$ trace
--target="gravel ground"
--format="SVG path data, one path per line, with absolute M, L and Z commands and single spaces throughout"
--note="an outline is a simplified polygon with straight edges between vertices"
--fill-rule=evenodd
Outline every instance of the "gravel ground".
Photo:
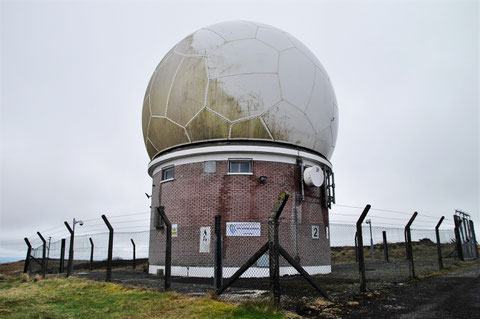
M 480 260 L 473 262 L 464 263 L 454 269 L 436 276 L 419 280 L 415 280 L 381 289 L 371 289 L 366 293 L 347 296 L 337 299 L 335 303 L 323 302 L 308 302 L 297 306 L 296 312 L 306 317 L 317 318 L 435 318 L 478 318 L 480 311 Z

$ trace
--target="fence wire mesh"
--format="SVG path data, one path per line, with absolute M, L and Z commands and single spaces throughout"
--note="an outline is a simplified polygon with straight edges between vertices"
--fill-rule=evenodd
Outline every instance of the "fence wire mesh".
M 328 226 L 296 223 L 283 219 L 279 225 L 279 245 L 310 274 L 317 285 L 324 288 L 332 294 L 340 294 L 347 289 L 358 290 L 359 274 L 356 247 L 356 225 L 332 223 Z M 215 226 L 213 218 L 211 224 L 193 225 L 172 225 L 172 289 L 181 292 L 205 294 L 214 290 Z M 405 232 L 404 228 L 373 226 L 362 224 L 367 284 L 369 290 L 387 284 L 403 282 L 409 279 L 409 269 L 406 257 Z M 125 269 L 133 268 L 133 240 L 135 245 L 137 271 L 129 276 L 140 276 L 136 280 L 145 284 L 148 278 L 151 287 L 161 288 L 165 269 L 166 239 L 166 229 L 154 229 L 135 232 L 113 232 L 113 265 Z M 268 241 L 268 222 L 264 220 L 250 221 L 245 229 L 241 229 L 241 225 L 224 220 L 221 229 L 223 241 L 223 283 L 227 280 L 259 250 Z M 93 243 L 93 271 L 101 278 L 105 272 L 109 232 L 78 235 L 74 240 L 74 270 L 78 273 L 89 273 L 91 248 L 90 238 Z M 269 274 L 269 252 L 262 254 L 236 282 L 221 297 L 234 300 L 239 298 L 267 296 L 270 287 Z M 412 228 L 411 232 L 415 270 L 417 277 L 439 271 L 435 229 Z M 281 255 L 280 268 L 282 295 L 291 299 L 318 294 Z M 441 229 L 439 233 L 444 267 L 457 262 L 454 229 Z M 47 273 L 58 273 L 60 268 L 61 239 L 47 242 Z M 32 272 L 40 272 L 43 246 L 38 244 L 31 251 L 35 260 L 30 263 Z M 66 236 L 64 262 L 67 271 L 70 239 Z M 388 262 L 385 255 L 383 231 L 387 238 Z M 112 277 L 122 276 L 116 269 Z M 242 234 L 232 234 L 234 228 Z
M 74 241 L 74 270 L 81 270 L 89 269 L 92 249 L 90 238 L 93 243 L 93 269 L 106 267 L 106 262 L 108 255 L 108 248 L 109 232 L 87 235 L 75 236 Z M 135 256 L 137 260 L 136 264 L 145 263 L 148 258 L 149 237 L 150 231 L 142 231 L 140 232 L 122 232 L 114 233 L 113 256 L 114 265 L 123 266 L 133 265 L 133 248 L 132 239 L 135 244 Z M 46 254 L 46 263 L 47 273 L 58 273 L 60 270 L 60 263 L 62 244 L 62 240 L 60 239 L 47 243 Z M 36 260 L 30 263 L 32 272 L 40 272 L 43 252 L 43 244 L 33 248 L 31 254 Z M 70 238 L 65 238 L 64 257 L 65 273 L 67 268 L 69 256 Z

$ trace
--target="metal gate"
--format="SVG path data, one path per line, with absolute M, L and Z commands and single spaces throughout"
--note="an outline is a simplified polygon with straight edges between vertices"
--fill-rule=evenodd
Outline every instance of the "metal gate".
M 455 226 L 455 235 L 457 243 L 457 248 L 459 256 L 463 261 L 468 260 L 472 260 L 478 258 L 478 254 L 476 238 L 474 230 L 474 224 L 470 217 L 470 215 L 466 213 L 456 209 L 454 216 Z

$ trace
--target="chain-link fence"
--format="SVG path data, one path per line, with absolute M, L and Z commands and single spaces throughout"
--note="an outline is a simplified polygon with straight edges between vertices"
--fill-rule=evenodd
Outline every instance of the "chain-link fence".
M 270 274 L 269 225 L 268 220 L 251 220 L 245 224 L 222 219 L 219 229 L 215 227 L 215 220 L 199 225 L 171 225 L 171 290 L 194 294 L 212 293 L 244 267 L 245 271 L 221 294 L 221 298 L 230 299 L 267 297 L 272 286 Z M 322 223 L 296 222 L 286 219 L 280 219 L 278 227 L 278 244 L 291 259 L 307 273 L 314 284 L 332 295 L 340 295 L 348 291 L 359 291 L 359 253 L 356 224 L 331 223 L 326 227 Z M 163 225 L 139 232 L 114 231 L 113 236 L 112 266 L 114 267 L 113 280 L 163 289 L 163 284 L 166 272 L 167 242 L 167 227 Z M 367 290 L 406 281 L 411 278 L 411 271 L 407 257 L 405 228 L 376 226 L 362 223 L 362 234 Z M 413 263 L 416 277 L 431 274 L 439 270 L 439 247 L 444 267 L 450 266 L 458 260 L 454 229 L 439 229 L 440 246 L 437 242 L 435 229 L 411 228 Z M 74 236 L 74 273 L 95 279 L 104 280 L 108 261 L 109 232 L 96 233 Z M 305 276 L 300 275 L 298 269 L 281 254 L 279 260 L 280 285 L 283 297 L 292 300 L 301 297 L 318 295 L 318 290 L 314 289 Z M 61 257 L 63 253 L 64 273 L 68 266 L 70 238 L 66 237 L 62 246 L 62 239 L 47 242 L 46 257 L 46 273 L 57 273 L 61 271 Z M 43 246 L 38 244 L 32 248 L 29 272 L 41 272 Z M 218 278 L 218 266 L 222 270 Z
M 74 261 L 73 266 L 74 270 L 85 270 L 105 268 L 108 255 L 108 249 L 109 233 L 95 233 L 97 234 L 87 235 L 75 236 L 73 249 L 74 253 Z M 113 256 L 113 266 L 133 267 L 134 263 L 133 255 L 135 245 L 135 267 L 146 266 L 148 255 L 149 237 L 150 231 L 143 231 L 139 232 L 122 232 L 114 233 Z M 66 272 L 69 260 L 70 237 L 50 242 L 47 242 L 46 253 L 46 273 L 60 273 L 61 256 L 64 255 L 64 268 L 62 272 Z M 43 244 L 32 249 L 31 256 L 35 259 L 30 262 L 31 272 L 41 272 L 41 265 L 43 254 Z
M 369 225 L 362 225 L 363 248 L 365 261 L 366 278 L 371 287 L 384 283 L 396 283 L 403 282 L 409 279 L 410 275 L 406 251 L 405 232 L 404 228 L 383 227 L 375 226 L 370 229 Z M 358 277 L 358 253 L 356 249 L 357 242 L 356 237 L 356 225 L 330 224 L 331 232 L 332 272 L 338 276 L 346 276 L 353 275 L 353 278 Z M 423 229 L 411 229 L 411 233 L 415 274 L 419 276 L 430 274 L 439 271 L 439 258 L 435 230 Z M 444 229 L 439 230 L 440 244 L 443 264 L 446 268 L 457 261 L 454 230 Z

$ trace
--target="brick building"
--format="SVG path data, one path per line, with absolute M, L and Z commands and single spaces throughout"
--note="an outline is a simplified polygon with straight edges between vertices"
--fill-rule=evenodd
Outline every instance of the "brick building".
M 151 160 L 147 171 L 153 177 L 151 228 L 149 258 L 149 272 L 155 273 L 164 266 L 165 234 L 161 227 L 156 227 L 156 207 L 164 205 L 166 214 L 173 225 L 172 252 L 172 275 L 213 277 L 213 228 L 215 215 L 222 215 L 223 254 L 224 275 L 229 276 L 266 242 L 268 215 L 278 194 L 284 190 L 290 192 L 291 196 L 283 212 L 280 229 L 280 244 L 303 265 L 309 273 L 327 273 L 331 271 L 328 218 L 328 210 L 334 199 L 333 169 L 329 160 L 333 152 L 338 128 L 338 110 L 334 93 L 330 80 L 323 67 L 312 52 L 291 35 L 273 27 L 252 22 L 236 21 L 221 23 L 203 28 L 183 39 L 167 54 L 154 71 L 145 95 L 142 120 L 146 148 Z M 265 258 L 261 258 L 244 276 L 268 276 Z M 296 272 L 285 263 L 281 263 L 280 274 L 291 274 Z

